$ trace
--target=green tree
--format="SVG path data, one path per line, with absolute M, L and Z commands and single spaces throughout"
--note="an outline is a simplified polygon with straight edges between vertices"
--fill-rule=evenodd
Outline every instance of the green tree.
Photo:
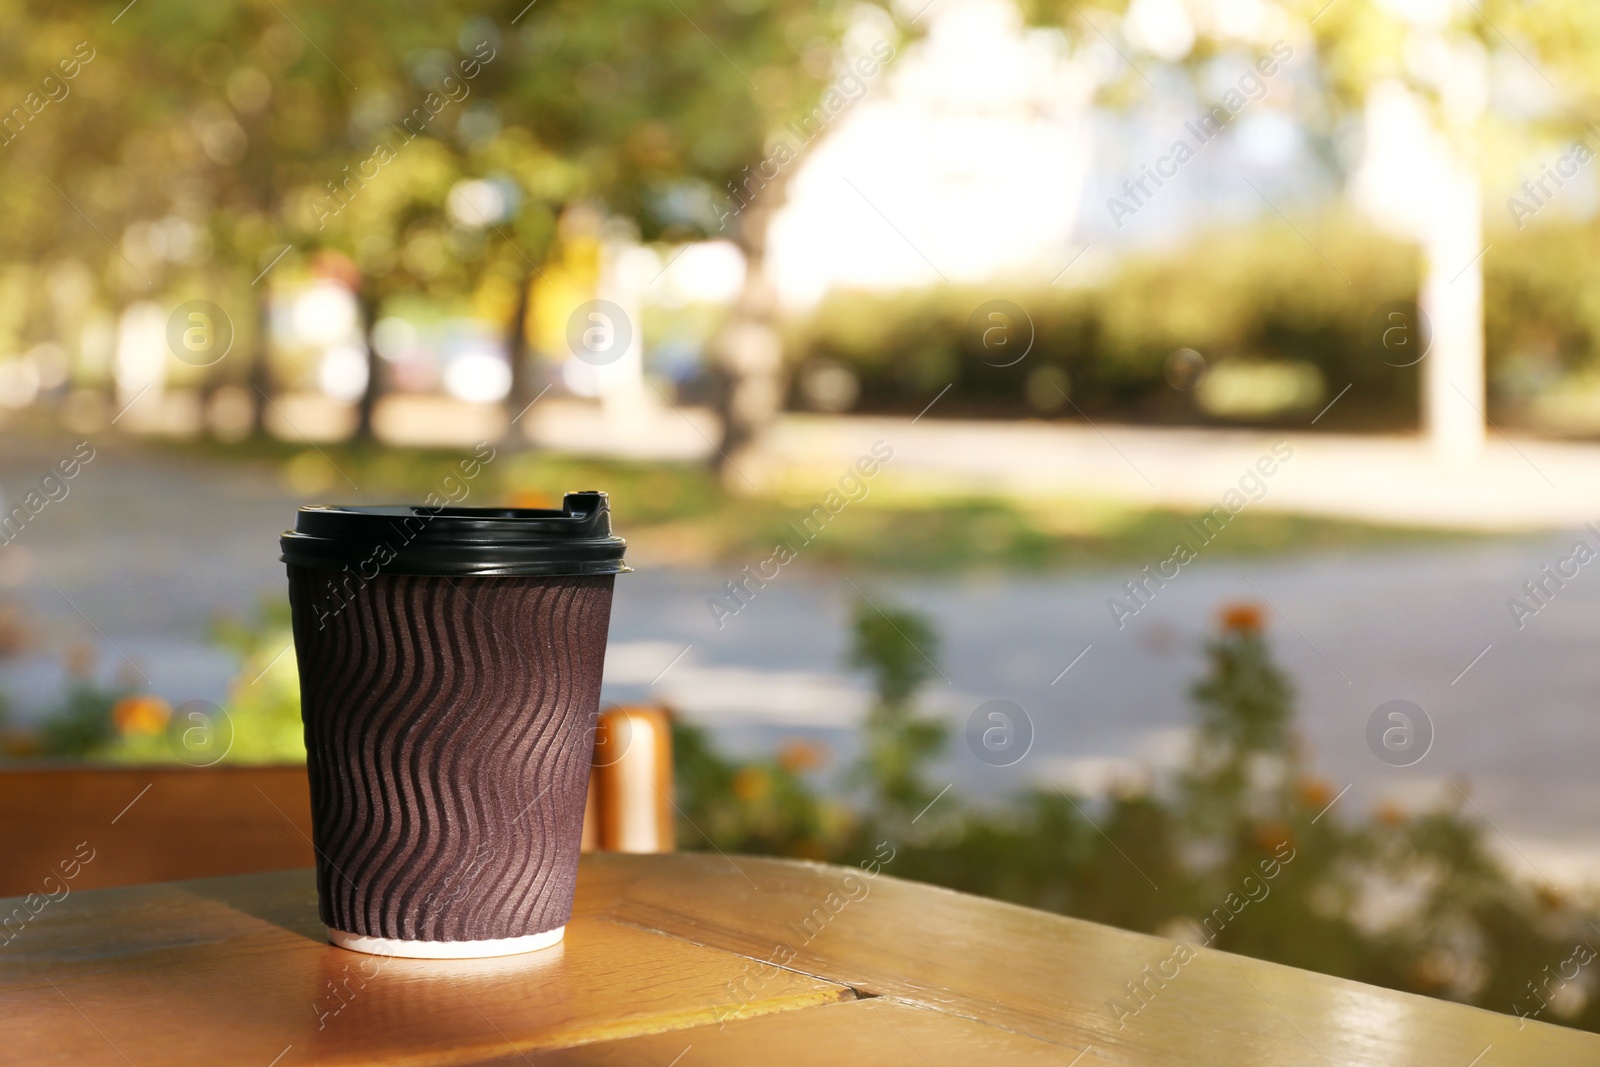
M 20 102 L 40 75 L 87 37 L 95 59 L 71 85 L 74 95 L 29 120 L 24 135 L 0 149 L 0 198 L 18 221 L 0 241 L 0 261 L 36 266 L 67 261 L 88 267 L 113 313 L 130 300 L 210 297 L 230 312 L 257 391 L 270 393 L 265 269 L 283 274 L 320 249 L 338 250 L 361 270 L 355 284 L 369 324 L 385 301 L 412 293 L 443 299 L 475 298 L 506 324 L 519 399 L 529 393 L 525 349 L 528 284 L 551 251 L 556 219 L 573 204 L 591 202 L 633 223 L 645 240 L 677 240 L 728 232 L 751 256 L 750 292 L 760 292 L 764 214 L 776 202 L 786 171 L 770 158 L 772 134 L 787 120 L 810 114 L 829 80 L 851 6 L 770 0 L 730 8 L 702 0 L 632 0 L 602 9 L 570 0 L 490 5 L 402 3 L 325 9 L 224 0 L 197 13 L 139 4 L 118 15 L 71 0 L 58 6 L 10 2 L 1 89 Z M 774 343 L 769 302 L 744 298 L 716 352 L 737 352 Z M 479 219 L 449 208 L 451 193 L 470 180 L 491 179 L 508 193 L 505 217 Z M 166 258 L 142 238 L 158 225 L 199 230 L 201 254 Z M 381 378 L 373 364 L 361 410 L 365 433 Z M 17 298 L 18 329 L 45 329 L 27 320 L 37 299 Z M 425 130 L 397 134 L 422 105 Z M 202 380 L 239 375 L 237 357 Z M 386 141 L 395 157 L 374 163 L 373 152 Z M 761 192 L 749 211 L 729 211 Z
M 584 180 L 572 186 L 572 195 L 593 198 L 613 214 L 632 221 L 645 241 L 724 236 L 739 245 L 748 263 L 744 288 L 710 348 L 724 379 L 722 461 L 737 453 L 778 409 L 782 351 L 774 321 L 777 309 L 763 271 L 766 230 L 799 150 L 778 134 L 787 123 L 812 116 L 839 70 L 841 42 L 858 5 L 775 0 L 729 5 L 706 0 L 634 0 L 600 10 L 576 0 L 553 0 L 527 11 L 513 60 L 496 75 L 509 78 L 502 98 L 506 122 L 521 126 L 563 158 L 580 162 Z
M 1593 105 L 1600 78 L 1600 14 L 1584 0 L 1492 0 L 1403 5 L 1374 0 L 1269 0 L 1247 21 L 1197 19 L 1187 7 L 1164 8 L 1163 54 L 1154 57 L 1124 35 L 1121 72 L 1102 95 L 1116 104 L 1147 99 L 1157 73 L 1175 68 L 1201 78 L 1222 59 L 1242 70 L 1277 39 L 1308 55 L 1294 59 L 1314 91 L 1298 95 L 1297 118 L 1318 136 L 1335 168 L 1349 175 L 1358 160 L 1340 157 L 1335 146 L 1361 122 L 1373 123 L 1411 107 L 1426 116 L 1425 127 L 1404 137 L 1421 161 L 1367 184 L 1391 226 L 1407 234 L 1421 249 L 1424 267 L 1418 302 L 1431 324 L 1432 350 L 1422 365 L 1422 424 L 1438 452 L 1468 458 L 1481 449 L 1485 434 L 1483 259 L 1493 242 L 1485 235 L 1484 184 L 1516 184 L 1540 168 L 1522 162 L 1545 152 L 1553 157 L 1579 137 L 1600 153 Z M 1101 0 L 1091 5 L 1068 0 L 1029 0 L 1023 7 L 1036 22 L 1063 26 L 1085 42 L 1116 34 L 1135 14 L 1150 15 L 1157 6 L 1125 0 Z M 1330 273 L 1328 285 L 1345 284 Z

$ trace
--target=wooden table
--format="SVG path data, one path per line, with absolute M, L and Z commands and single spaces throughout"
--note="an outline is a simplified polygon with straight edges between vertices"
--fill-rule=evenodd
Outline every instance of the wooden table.
M 1174 953 L 1169 942 L 907 882 L 855 869 L 704 854 L 633 856 L 593 853 L 582 862 L 576 913 L 560 948 L 499 960 L 450 962 L 383 959 L 346 952 L 324 944 L 310 870 L 72 893 L 46 905 L 0 949 L 0 1062 L 26 1064 L 214 1064 L 284 1067 L 300 1064 L 640 1064 L 681 1067 L 709 1064 L 908 1065 L 1331 1065 L 1486 1067 L 1600 1064 L 1599 1036 L 1359 984 L 1204 949 L 1164 981 L 1156 969 Z M 1129 996 L 1128 982 L 1143 984 L 1142 1003 Z

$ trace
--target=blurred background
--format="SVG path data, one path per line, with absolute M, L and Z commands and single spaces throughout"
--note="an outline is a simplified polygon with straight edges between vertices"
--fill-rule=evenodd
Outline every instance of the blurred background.
M 1594 959 L 1600 855 L 1594 608 L 1600 589 L 1600 218 L 1600 10 L 1577 0 L 986 0 L 303 4 L 222 0 L 196 8 L 137 0 L 124 7 L 6 2 L 0 71 L 0 743 L 6 759 L 259 764 L 304 758 L 278 536 L 301 503 L 445 502 L 549 507 L 568 489 L 607 490 L 635 572 L 618 579 L 604 699 L 670 706 L 679 721 L 680 844 L 853 862 L 892 838 L 896 873 L 1180 938 L 1264 858 L 1294 852 L 1267 899 L 1234 916 L 1217 947 L 1599 1030 Z

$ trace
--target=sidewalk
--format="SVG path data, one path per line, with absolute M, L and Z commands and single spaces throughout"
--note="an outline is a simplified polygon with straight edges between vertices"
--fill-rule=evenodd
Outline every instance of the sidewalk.
M 1251 498 L 1249 507 L 1397 524 L 1502 531 L 1567 528 L 1600 518 L 1600 444 L 1509 439 L 1494 433 L 1478 462 L 1454 467 L 1441 462 L 1416 437 L 1339 435 L 1268 431 L 1136 427 L 1104 423 L 987 422 L 897 418 L 788 415 L 770 432 L 753 464 L 740 464 L 752 481 L 832 481 L 876 440 L 888 441 L 895 455 L 885 469 L 898 484 L 940 494 L 989 493 L 1098 496 L 1187 509 L 1210 509 L 1232 488 Z M 1265 457 L 1264 491 L 1240 480 Z

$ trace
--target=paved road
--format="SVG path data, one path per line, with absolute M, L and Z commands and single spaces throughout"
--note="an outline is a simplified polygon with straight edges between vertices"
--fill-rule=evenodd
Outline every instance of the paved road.
M 1587 565 L 1518 630 L 1505 602 L 1568 551 L 1579 530 L 1472 545 L 1236 561 L 1196 560 L 1119 630 L 1106 606 L 1133 569 L 1064 575 L 893 579 L 788 569 L 719 630 L 704 601 L 734 574 L 645 569 L 619 579 L 607 673 L 608 698 L 665 697 L 693 719 L 714 725 L 724 744 L 754 752 L 788 736 L 814 735 L 845 759 L 866 698 L 860 681 L 842 667 L 848 614 L 859 599 L 918 608 L 931 616 L 944 644 L 928 703 L 959 728 L 979 704 L 992 699 L 1012 700 L 1028 714 L 1036 737 L 1029 753 L 1011 768 L 988 767 L 958 738 L 944 774 L 969 794 L 996 796 L 1032 780 L 1096 786 L 1174 762 L 1192 715 L 1184 694 L 1201 667 L 1199 646 L 1219 604 L 1239 598 L 1270 602 L 1271 639 L 1298 686 L 1301 722 L 1317 765 L 1337 786 L 1352 785 L 1339 804 L 1361 811 L 1390 798 L 1412 806 L 1462 787 L 1495 827 L 1510 859 L 1559 880 L 1600 870 L 1600 783 L 1590 766 L 1600 747 L 1596 646 L 1600 641 L 1600 564 Z M 269 476 L 103 444 L 63 500 L 49 505 L 0 556 L 0 597 L 23 603 L 36 621 L 33 650 L 0 666 L 0 684 L 25 719 L 53 698 L 61 681 L 59 651 L 76 638 L 99 644 L 109 671 L 125 653 L 169 699 L 220 698 L 234 664 L 204 642 L 206 621 L 216 612 L 242 613 L 283 589 L 274 536 L 291 518 L 296 498 Z M 1431 719 L 1436 737 L 1425 758 L 1409 768 L 1387 766 L 1367 747 L 1367 721 L 1379 704 L 1397 698 L 1415 701 Z M 6 438 L 0 453 L 0 487 L 12 499 L 71 449 L 72 442 Z

